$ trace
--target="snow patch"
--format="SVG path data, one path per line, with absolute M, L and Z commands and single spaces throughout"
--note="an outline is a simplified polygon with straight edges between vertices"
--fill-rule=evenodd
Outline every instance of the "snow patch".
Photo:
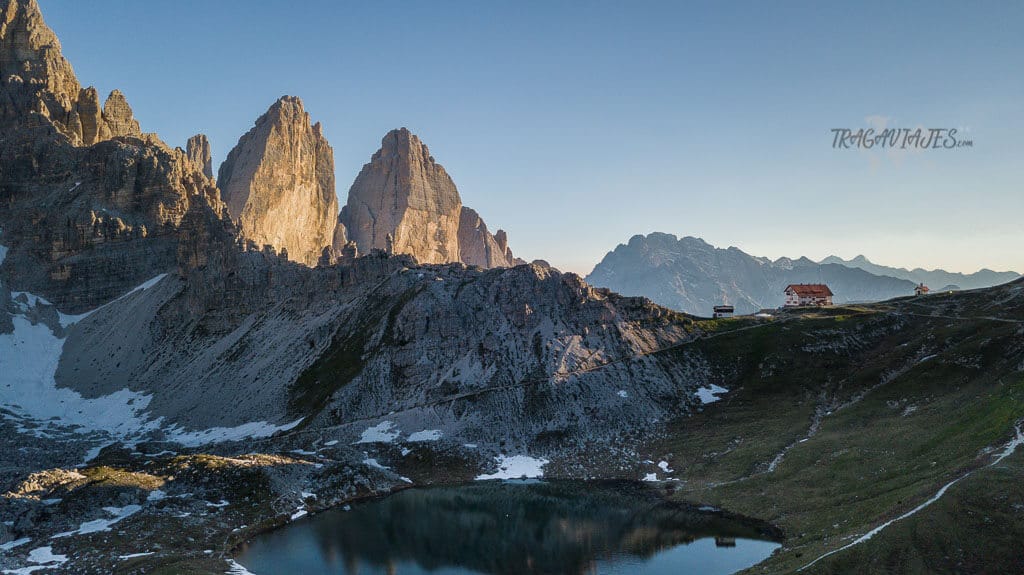
M 507 456 L 500 455 L 495 458 L 499 469 L 495 474 L 482 474 L 476 477 L 476 480 L 503 479 L 534 478 L 543 477 L 543 467 L 550 461 L 543 458 L 538 458 L 522 455 Z
M 717 396 L 728 392 L 729 390 L 713 384 L 709 385 L 709 386 L 698 388 L 695 394 L 700 400 L 702 404 L 708 404 L 713 403 L 722 399 Z
M 391 443 L 399 436 L 401 432 L 395 428 L 394 423 L 390 421 L 381 421 L 377 426 L 370 427 L 363 431 L 359 440 L 355 442 L 356 444 L 369 443 Z
M 135 553 L 124 555 L 120 555 L 119 558 L 121 560 L 127 560 L 135 558 L 149 556 L 155 554 L 155 552 L 141 552 L 139 553 Z
M 99 398 L 87 399 L 71 389 L 57 387 L 54 377 L 63 350 L 64 340 L 55 336 L 49 328 L 42 324 L 33 325 L 24 315 L 13 315 L 14 332 L 0 335 L 0 365 L 4 366 L 4 386 L 0 387 L 0 405 L 11 412 L 4 416 L 17 423 L 19 431 L 41 437 L 59 428 L 74 427 L 78 433 L 103 432 L 121 440 L 138 439 L 162 427 L 163 418 L 153 418 L 146 410 L 152 396 L 124 389 Z M 279 431 L 291 429 L 300 423 L 302 419 L 280 426 L 264 422 L 252 422 L 233 427 L 220 427 L 197 431 L 187 431 L 175 425 L 165 427 L 169 439 L 191 447 L 219 441 L 235 441 L 252 437 L 267 437 Z M 116 300 L 153 287 L 167 275 L 161 274 L 138 286 Z M 60 315 L 62 325 L 67 327 L 97 310 L 74 316 Z M 33 305 L 49 303 L 45 299 L 25 293 L 25 299 Z M 19 423 L 23 420 L 32 420 L 40 424 L 31 429 Z M 91 450 L 86 461 L 95 457 L 105 444 Z
M 658 481 L 657 474 L 655 473 L 647 473 L 642 479 L 642 481 L 649 482 L 654 482 Z
M 228 559 L 227 561 L 229 568 L 225 573 L 227 575 L 256 575 L 250 571 L 243 566 L 232 559 Z
M 293 521 L 298 519 L 308 514 L 307 510 L 300 508 L 289 517 Z
M 363 460 L 363 464 L 373 468 L 390 471 L 390 468 L 386 467 L 381 464 L 374 458 L 367 458 Z
M 33 539 L 26 537 L 20 539 L 14 540 L 0 545 L 0 551 L 8 551 L 14 548 L 28 543 Z
M 141 510 L 141 506 L 137 505 L 128 505 L 124 507 L 105 507 L 102 509 L 113 517 L 109 519 L 99 519 L 82 523 L 77 530 L 55 534 L 52 538 L 61 538 L 76 535 L 80 535 L 98 532 L 109 531 L 113 525 Z
M 437 441 L 442 437 L 442 432 L 439 430 L 421 430 L 423 431 L 416 432 L 409 435 L 407 441 L 412 442 Z
M 67 561 L 67 556 L 53 553 L 51 546 L 37 548 L 31 551 L 28 556 L 28 561 L 38 565 L 16 569 L 4 570 L 2 573 L 16 575 L 27 575 L 39 570 L 50 569 L 55 569 Z
M 626 390 L 619 390 L 617 393 L 618 396 L 622 398 L 628 398 L 629 394 Z
M 674 470 L 669 468 L 669 465 L 667 461 L 659 461 L 658 466 L 662 471 L 666 473 L 670 473 L 674 471 Z
M 324 446 L 330 447 L 331 446 L 337 445 L 339 442 L 338 440 L 332 440 L 324 443 Z

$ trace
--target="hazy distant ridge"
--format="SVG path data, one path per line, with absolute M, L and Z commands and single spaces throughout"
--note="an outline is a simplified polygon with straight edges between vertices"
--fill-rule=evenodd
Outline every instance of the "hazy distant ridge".
M 828 256 L 819 263 L 826 264 L 838 264 L 850 267 L 862 269 L 876 275 L 883 275 L 925 284 L 933 289 L 939 289 L 945 286 L 957 286 L 962 289 L 973 289 L 994 286 L 1009 282 L 1019 278 L 1021 274 L 1013 271 L 999 272 L 988 269 L 983 269 L 971 274 L 948 272 L 942 269 L 928 270 L 917 268 L 911 270 L 880 265 L 872 262 L 861 254 L 849 260 L 844 260 L 836 256 Z
M 777 307 L 784 302 L 783 290 L 789 283 L 827 283 L 835 294 L 835 303 L 877 301 L 913 294 L 915 282 L 887 276 L 879 276 L 862 269 L 833 263 L 819 264 L 805 257 L 797 259 L 781 258 L 774 260 L 752 256 L 734 247 L 726 249 L 717 248 L 698 238 L 690 237 L 678 238 L 674 235 L 656 232 L 645 236 L 637 235 L 607 254 L 586 279 L 592 285 L 609 288 L 623 294 L 644 296 L 659 304 L 686 312 L 705 316 L 710 315 L 712 306 L 720 304 L 734 304 L 738 313 L 750 313 L 762 308 Z

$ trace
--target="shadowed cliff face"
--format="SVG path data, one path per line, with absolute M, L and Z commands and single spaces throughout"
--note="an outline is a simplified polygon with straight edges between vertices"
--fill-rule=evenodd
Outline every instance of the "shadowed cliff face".
M 192 210 L 215 222 L 223 210 L 215 185 L 180 149 L 171 149 L 153 135 L 142 135 L 122 94 L 115 90 L 101 109 L 95 89 L 81 89 L 54 33 L 45 25 L 35 0 L 6 0 L 0 3 L 0 199 L 0 243 L 10 249 L 0 271 L 10 288 L 44 295 L 64 311 L 75 312 L 96 307 L 142 282 L 174 267 L 177 245 L 185 215 Z
M 360 562 L 380 568 L 409 561 L 428 571 L 455 567 L 495 575 L 533 573 L 544 574 L 592 573 L 597 563 L 616 558 L 628 560 L 645 559 L 667 549 L 711 537 L 774 540 L 779 534 L 766 524 L 713 512 L 700 512 L 686 505 L 668 503 L 639 487 L 625 483 L 590 484 L 566 482 L 518 484 L 488 482 L 466 486 L 407 490 L 377 501 L 355 506 L 351 511 L 331 511 L 257 540 L 241 555 L 241 560 L 254 569 L 286 566 L 294 558 L 281 551 L 291 542 L 315 540 L 320 554 L 307 559 L 344 563 L 353 573 Z
M 333 151 L 323 135 L 320 124 L 312 124 L 299 98 L 287 96 L 276 101 L 267 112 L 257 120 L 254 128 L 242 137 L 219 169 L 218 182 L 231 215 L 239 224 L 245 237 L 259 246 L 271 245 L 280 252 L 286 250 L 289 259 L 311 266 L 315 265 L 324 248 L 332 245 L 338 218 L 338 201 L 335 191 Z

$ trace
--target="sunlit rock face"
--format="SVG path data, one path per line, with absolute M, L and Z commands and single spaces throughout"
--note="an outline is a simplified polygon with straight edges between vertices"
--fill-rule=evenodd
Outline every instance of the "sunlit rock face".
M 524 262 L 514 257 L 507 243 L 507 236 L 504 230 L 498 230 L 494 235 L 490 234 L 485 223 L 477 212 L 463 205 L 461 212 L 459 230 L 459 242 L 462 262 L 468 265 L 475 265 L 487 268 L 514 266 Z
M 332 246 L 338 218 L 338 202 L 335 192 L 333 151 L 325 138 L 320 124 L 311 124 L 310 117 L 299 98 L 287 96 L 276 101 L 248 133 L 242 136 L 219 169 L 218 180 L 225 201 L 233 219 L 238 222 L 245 237 L 259 245 L 270 245 L 293 260 L 311 266 L 316 265 L 325 247 Z
M 209 178 L 213 179 L 211 147 L 210 142 L 204 134 L 197 134 L 188 140 L 186 149 L 186 153 L 189 158 L 196 166 L 200 167 L 203 173 Z
M 213 181 L 191 162 L 183 150 L 168 147 L 154 135 L 142 133 L 123 94 L 115 89 L 102 105 L 96 89 L 81 87 L 52 30 L 46 26 L 35 0 L 0 0 L 0 206 L 0 244 L 8 248 L 0 274 L 10 289 L 43 295 L 63 311 L 88 310 L 173 267 L 183 219 L 191 211 L 217 222 L 225 212 Z
M 350 189 L 343 219 L 349 239 L 356 242 L 360 252 L 366 253 L 374 249 L 391 250 L 395 253 L 411 254 L 422 263 L 460 262 L 458 237 L 461 203 L 455 184 L 441 165 L 435 162 L 428 149 L 414 134 L 403 128 L 389 132 L 383 139 L 381 147 L 362 169 Z
M 35 121 L 35 115 L 49 119 L 55 127 L 75 145 L 87 146 L 116 137 L 128 136 L 141 137 L 141 130 L 123 94 L 117 90 L 112 91 L 101 108 L 97 91 L 92 87 L 84 88 L 80 85 L 69 62 L 62 55 L 60 43 L 53 31 L 45 24 L 36 0 L 0 0 L 0 118 L 18 123 Z
M 355 241 L 361 254 L 375 249 L 413 255 L 420 263 L 442 263 L 459 262 L 486 267 L 512 266 L 518 263 L 512 255 L 505 239 L 500 241 L 490 234 L 479 214 L 463 205 L 455 183 L 442 166 L 435 161 L 426 145 L 406 128 L 390 131 L 383 139 L 381 147 L 364 166 L 350 189 L 347 204 L 342 212 L 341 221 L 345 228 L 347 241 Z

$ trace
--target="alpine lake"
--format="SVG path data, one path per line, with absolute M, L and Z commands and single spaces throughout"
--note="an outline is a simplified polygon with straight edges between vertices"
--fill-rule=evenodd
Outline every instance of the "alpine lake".
M 385 497 L 325 511 L 256 537 L 238 553 L 237 562 L 256 575 L 286 574 L 392 575 L 536 574 L 725 575 L 741 571 L 767 558 L 780 544 L 781 533 L 768 524 L 712 508 L 668 502 L 644 485 L 625 482 L 516 481 L 480 481 L 462 486 L 410 488 Z

